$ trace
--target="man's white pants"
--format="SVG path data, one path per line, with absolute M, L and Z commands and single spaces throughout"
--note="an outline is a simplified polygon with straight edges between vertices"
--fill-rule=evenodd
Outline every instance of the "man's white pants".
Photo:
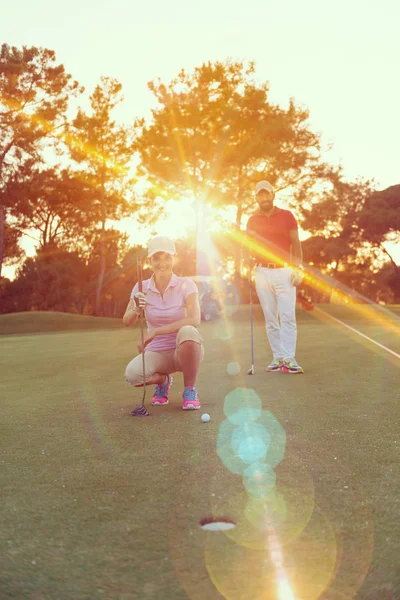
M 264 315 L 266 323 L 266 331 L 273 355 L 274 359 L 285 359 L 294 358 L 296 350 L 297 330 L 295 313 L 296 301 L 296 288 L 291 281 L 292 270 L 289 268 L 270 269 L 258 266 L 255 269 L 255 280 L 256 290 Z

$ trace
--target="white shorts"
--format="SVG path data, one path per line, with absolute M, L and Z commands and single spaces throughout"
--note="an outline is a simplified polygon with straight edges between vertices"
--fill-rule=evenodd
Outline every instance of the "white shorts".
M 189 341 L 193 341 L 201 345 L 201 360 L 203 360 L 204 354 L 203 340 L 196 328 L 187 324 L 181 328 L 178 332 L 176 340 L 176 348 L 164 351 L 147 351 L 144 353 L 145 361 L 146 381 L 149 381 L 155 373 L 159 373 L 168 375 L 182 370 L 178 359 L 178 347 L 184 342 Z M 143 377 L 142 354 L 138 354 L 127 366 L 125 372 L 125 378 L 128 383 L 133 386 L 138 386 L 143 385 Z

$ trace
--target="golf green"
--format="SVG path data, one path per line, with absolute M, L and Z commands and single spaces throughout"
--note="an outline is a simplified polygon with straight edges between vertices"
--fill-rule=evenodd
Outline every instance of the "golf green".
M 146 393 L 150 417 L 132 417 L 129 412 L 141 402 L 142 391 L 128 386 L 124 379 L 124 367 L 135 354 L 139 328 L 125 329 L 120 321 L 51 313 L 26 313 L 0 316 L 1 479 L 0 538 L 0 597 L 5 599 L 60 600 L 106 599 L 209 600 L 315 600 L 392 600 L 400 597 L 399 454 L 400 383 L 400 345 L 398 307 L 391 316 L 383 311 L 320 305 L 323 313 L 298 311 L 298 360 L 306 374 L 297 376 L 264 372 L 270 358 L 260 306 L 255 307 L 255 375 L 246 375 L 251 363 L 248 307 L 243 306 L 228 319 L 200 325 L 206 351 L 197 385 L 202 406 L 201 411 L 181 411 L 182 375 L 176 374 L 167 407 L 151 407 L 151 388 Z M 237 387 L 245 402 L 247 388 L 259 397 L 263 411 L 271 412 L 286 433 L 284 458 L 275 466 L 276 487 L 267 499 L 247 493 L 241 475 L 230 472 L 216 451 L 221 427 L 225 421 L 224 401 Z M 206 532 L 198 524 L 207 515 L 231 518 L 238 526 L 226 532 Z M 212 416 L 209 423 L 200 422 L 204 411 Z

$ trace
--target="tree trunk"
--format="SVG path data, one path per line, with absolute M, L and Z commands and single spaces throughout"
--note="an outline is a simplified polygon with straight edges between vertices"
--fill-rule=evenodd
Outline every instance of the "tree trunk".
M 382 250 L 389 258 L 390 261 L 393 267 L 395 273 L 397 273 L 397 269 L 399 269 L 398 265 L 396 263 L 391 255 L 382 244 L 378 244 L 378 248 Z
M 105 211 L 105 182 L 104 167 L 101 176 L 101 198 L 102 220 L 102 224 L 100 242 L 100 269 L 97 286 L 96 292 L 95 311 L 95 315 L 98 316 L 101 314 L 101 296 L 106 266 L 105 245 L 105 226 L 106 222 Z
M 5 249 L 5 210 L 4 206 L 0 205 L 0 279 L 1 277 L 2 267 Z
M 393 301 L 395 305 L 400 304 L 400 267 L 396 265 L 394 268 L 394 274 L 390 279 L 388 283 L 393 293 Z
M 389 286 L 393 293 L 393 301 L 396 305 L 400 303 L 400 268 L 395 261 L 391 255 L 381 243 L 377 246 L 388 256 L 392 266 L 393 270 L 393 275 L 388 282 Z
M 242 217 L 243 217 L 243 209 L 241 205 L 239 205 L 237 206 L 236 217 L 236 226 L 240 229 Z

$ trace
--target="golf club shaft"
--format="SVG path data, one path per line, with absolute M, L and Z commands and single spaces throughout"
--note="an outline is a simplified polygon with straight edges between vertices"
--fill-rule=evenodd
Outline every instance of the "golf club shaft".
M 141 332 L 142 354 L 142 359 L 143 381 L 143 389 L 142 406 L 144 406 L 145 399 L 146 393 L 146 384 L 145 363 L 144 338 L 144 320 L 143 309 L 141 309 L 140 314 L 140 324 Z
M 253 312 L 252 291 L 252 270 L 250 270 L 249 282 L 250 288 L 250 320 L 251 342 L 251 352 L 252 370 L 254 370 L 254 343 L 253 322 Z
M 144 334 L 144 309 L 140 309 L 140 325 L 141 333 L 142 355 L 142 360 L 143 382 L 143 387 L 142 408 L 144 405 L 146 393 L 146 384 L 145 361 Z M 143 292 L 142 285 L 142 259 L 140 255 L 137 260 L 137 266 L 138 282 L 139 292 Z

